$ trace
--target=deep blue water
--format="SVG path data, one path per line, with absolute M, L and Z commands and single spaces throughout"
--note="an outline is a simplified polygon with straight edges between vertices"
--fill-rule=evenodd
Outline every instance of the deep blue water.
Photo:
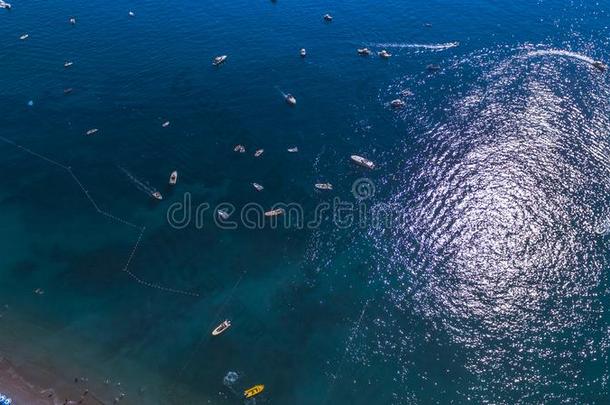
M 267 387 L 258 404 L 606 403 L 609 395 L 610 303 L 608 277 L 610 206 L 610 81 L 590 65 L 592 60 L 610 60 L 610 3 L 582 1 L 343 1 L 127 2 L 14 0 L 12 11 L 0 10 L 0 167 L 4 175 L 0 190 L 1 215 L 0 298 L 2 305 L 0 351 L 18 363 L 49 366 L 68 379 L 83 374 L 104 401 L 126 392 L 125 404 L 237 404 L 243 389 L 262 382 Z M 279 202 L 300 204 L 309 220 L 319 205 L 336 198 L 368 213 L 385 212 L 392 223 L 345 226 L 327 212 L 316 229 L 270 229 L 218 229 L 210 209 L 202 213 L 202 227 L 195 224 L 195 205 L 229 202 L 239 209 L 252 202 L 268 209 Z M 167 224 L 168 208 L 187 197 L 193 206 L 191 222 L 179 230 Z M 378 165 L 370 172 L 349 163 L 350 154 L 366 155 Z M 222 337 L 212 339 L 209 331 L 228 317 L 234 324 Z M 368 199 L 355 198 L 352 185 L 363 180 Z M 179 184 L 171 190 L 166 184 L 170 171 L 179 170 Z M 297 107 L 287 107 L 281 92 L 296 95 Z M 316 182 L 332 182 L 333 192 L 315 191 Z M 400 96 L 406 108 L 393 111 L 388 102 Z M 166 198 L 155 203 L 146 192 L 157 188 Z M 232 386 L 222 383 L 229 370 L 240 376 Z M 213 56 L 229 55 L 222 67 L 210 66 Z M 383 61 L 375 53 L 385 47 L 394 57 Z M 360 58 L 355 49 L 366 46 L 375 54 Z M 244 156 L 233 152 L 236 143 L 247 146 Z M 250 183 L 263 183 L 265 190 L 257 194 Z M 331 24 L 321 20 L 327 11 L 335 17 Z M 251 156 L 258 147 L 266 150 L 261 158 Z M 439 72 L 426 71 L 428 64 L 440 65 Z

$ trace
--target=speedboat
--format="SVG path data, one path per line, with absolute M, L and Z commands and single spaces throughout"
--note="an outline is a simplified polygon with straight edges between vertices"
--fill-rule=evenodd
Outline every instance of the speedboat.
M 259 149 L 255 151 L 254 156 L 257 157 L 261 156 L 264 152 L 264 149 Z
M 362 166 L 370 169 L 374 169 L 375 165 L 373 162 L 363 157 L 356 155 L 351 155 L 351 160 L 358 164 Z
M 290 147 L 292 148 L 288 148 L 287 151 L 290 153 L 297 153 L 298 151 L 298 147 Z
M 292 106 L 295 106 L 297 102 L 295 97 L 293 95 L 289 94 L 288 93 L 285 97 L 287 103 Z
M 328 183 L 317 183 L 316 185 L 315 183 L 315 188 L 321 190 L 332 190 L 333 188 L 332 184 Z
M 93 129 L 91 129 L 86 131 L 86 135 L 92 135 L 98 132 L 100 130 L 96 128 Z
M 358 48 L 357 51 L 358 55 L 364 56 L 368 56 L 372 53 L 371 52 L 368 48 Z
M 264 391 L 265 386 L 263 385 L 256 385 L 244 391 L 244 397 L 247 398 L 251 398 L 259 394 Z
M 66 68 L 71 67 L 74 63 L 71 61 L 67 61 L 64 63 L 64 67 Z
M 264 188 L 263 186 L 257 183 L 252 183 L 253 187 L 258 191 L 262 191 Z
M 212 331 L 212 335 L 214 336 L 218 336 L 219 335 L 228 329 L 231 325 L 231 321 L 227 320 L 225 320 Z
M 379 52 L 378 53 L 379 56 L 384 59 L 388 59 L 393 55 L 387 51 L 385 49 Z
M 163 123 L 162 126 L 164 128 L 168 127 L 170 125 L 170 121 L 167 121 Z
M 29 38 L 29 34 L 24 34 L 20 36 L 20 40 L 27 40 L 25 39 Z
M 11 4 L 5 2 L 0 0 L 0 8 L 6 9 L 9 10 L 12 8 Z
M 178 173 L 177 171 L 173 171 L 170 175 L 169 182 L 170 185 L 175 185 L 177 183 Z
M 225 210 L 219 209 L 218 211 L 217 209 L 217 214 L 221 219 L 226 220 L 230 217 L 230 214 Z
M 431 64 L 427 65 L 426 69 L 431 72 L 435 72 L 441 69 L 439 65 L 434 64 Z
M 76 23 L 76 19 L 73 17 L 72 16 L 69 20 L 70 24 L 75 25 Z
M 303 47 L 300 51 L 300 55 L 301 57 L 305 57 L 307 54 L 305 47 L 304 49 Z
M 281 208 L 280 208 L 265 212 L 264 215 L 267 217 L 273 217 L 281 215 L 285 213 L 285 210 Z
M 133 11 L 129 11 L 128 14 L 130 17 L 135 17 L 135 13 Z
M 324 20 L 328 22 L 332 21 L 333 19 L 333 17 L 329 14 L 325 14 L 323 17 Z
M 162 200 L 163 198 L 160 192 L 156 191 L 152 193 L 151 192 L 151 196 L 156 199 L 158 200 Z
M 391 104 L 392 107 L 397 108 L 402 108 L 405 106 L 405 102 L 403 100 L 399 99 L 394 99 L 396 100 L 392 100 L 390 104 Z
M 67 88 L 63 90 L 64 95 L 67 95 L 73 92 L 73 88 Z
M 245 147 L 243 145 L 239 144 L 234 147 L 234 152 L 243 153 L 247 152 L 246 151 Z
M 222 55 L 214 58 L 213 63 L 214 66 L 217 66 L 225 62 L 228 56 L 226 55 Z
M 599 71 L 604 72 L 607 70 L 607 65 L 600 61 L 594 61 L 593 63 L 592 61 L 592 66 L 598 69 Z

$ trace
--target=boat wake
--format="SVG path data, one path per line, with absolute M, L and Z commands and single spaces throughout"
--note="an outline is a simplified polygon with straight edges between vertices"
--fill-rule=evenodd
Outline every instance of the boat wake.
M 529 57 L 552 56 L 558 56 L 571 58 L 580 60 L 590 64 L 594 63 L 594 59 L 591 58 L 585 55 L 570 51 L 557 49 L 551 49 L 547 50 L 540 50 L 532 51 L 526 54 L 526 57 L 531 58 Z
M 120 166 L 118 166 L 118 167 L 136 187 L 136 188 L 144 193 L 149 196 L 156 192 L 157 190 L 147 184 L 146 184 L 137 178 L 131 173 L 126 169 Z
M 423 49 L 435 51 L 442 51 L 453 48 L 459 46 L 459 42 L 450 42 L 446 43 L 434 44 L 398 43 L 371 43 L 367 44 L 367 46 L 387 48 L 412 49 Z
M 275 86 L 276 90 L 281 94 L 282 94 L 283 98 L 285 99 L 288 95 L 288 94 L 282 91 L 279 87 Z

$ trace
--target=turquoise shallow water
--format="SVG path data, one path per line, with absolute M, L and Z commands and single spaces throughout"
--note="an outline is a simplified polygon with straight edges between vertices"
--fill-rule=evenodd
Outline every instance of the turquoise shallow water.
M 227 3 L 182 1 L 92 2 L 30 0 L 0 13 L 0 109 L 0 165 L 5 175 L 0 190 L 2 224 L 0 349 L 19 363 L 50 366 L 68 378 L 85 374 L 105 401 L 125 391 L 124 404 L 241 404 L 240 390 L 260 382 L 267 386 L 259 404 L 574 403 L 605 403 L 609 395 L 608 238 L 610 153 L 608 77 L 590 66 L 593 59 L 608 60 L 610 6 L 604 3 L 546 1 L 503 4 L 483 1 L 373 2 L 268 1 Z M 171 206 L 189 197 L 192 205 L 229 202 L 239 209 L 252 201 L 267 209 L 277 202 L 300 203 L 307 218 L 335 197 L 369 214 L 383 212 L 392 222 L 347 226 L 327 212 L 316 229 L 218 229 L 209 210 L 180 229 L 168 225 L 167 214 Z M 371 173 L 350 164 L 348 156 L 357 152 L 378 163 Z M 362 46 L 395 54 L 390 60 L 355 55 Z M 234 321 L 230 331 L 213 340 L 209 331 L 226 317 Z M 335 186 L 331 193 L 315 192 L 313 183 L 329 181 Z M 166 184 L 170 171 L 179 170 L 179 184 L 171 190 Z M 218 54 L 229 54 L 226 64 L 214 69 L 210 61 Z M 153 188 L 164 194 L 164 201 L 154 203 L 146 193 Z M 393 110 L 388 103 L 399 96 L 406 101 L 405 109 Z M 286 106 L 281 92 L 297 96 L 296 108 Z M 236 383 L 222 383 L 229 370 L 239 374 Z M 246 156 L 232 152 L 238 142 L 247 146 Z M 265 185 L 264 192 L 253 191 L 252 181 Z M 327 11 L 335 17 L 331 24 L 321 21 Z M 257 148 L 265 148 L 262 158 L 251 157 Z M 439 64 L 439 72 L 426 71 L 428 64 Z M 297 145 L 300 153 L 290 155 L 285 149 Z M 83 135 L 90 128 L 100 128 L 95 136 Z M 309 54 L 304 60 L 297 53 L 304 46 Z

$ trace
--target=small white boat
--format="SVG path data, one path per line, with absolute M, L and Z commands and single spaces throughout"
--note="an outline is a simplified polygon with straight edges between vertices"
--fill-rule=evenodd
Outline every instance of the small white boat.
M 307 53 L 305 48 L 302 48 L 300 51 L 300 56 L 302 57 L 306 57 Z
M 222 55 L 214 58 L 213 63 L 214 66 L 217 66 L 225 62 L 228 56 L 226 55 Z
M 370 169 L 374 169 L 375 165 L 373 162 L 363 157 L 356 155 L 351 155 L 351 160 L 358 164 L 362 166 Z
M 135 13 L 133 11 L 129 11 L 128 14 L 130 17 L 135 17 Z
M 20 36 L 20 40 L 25 40 L 29 38 L 29 34 L 24 34 Z
M 604 72 L 607 70 L 607 65 L 600 61 L 594 61 L 593 63 L 592 61 L 592 66 L 598 69 L 599 71 Z
M 77 24 L 76 23 L 76 19 L 73 17 L 72 16 L 69 20 L 69 23 L 73 25 Z
M 285 210 L 281 208 L 280 208 L 265 212 L 264 215 L 267 217 L 273 217 L 277 216 L 282 215 L 285 213 Z
M 384 59 L 388 59 L 393 55 L 387 51 L 385 49 L 379 52 L 378 53 L 379 56 Z
M 226 220 L 230 217 L 230 214 L 225 210 L 219 209 L 218 211 L 217 209 L 217 214 L 221 219 Z
M 175 185 L 177 183 L 178 173 L 177 171 L 173 171 L 170 175 L 169 180 L 169 184 L 171 185 Z
M 329 14 L 325 14 L 323 17 L 324 20 L 328 22 L 332 21 L 333 19 L 333 17 Z
M 96 128 L 93 129 L 90 129 L 86 131 L 86 135 L 92 135 L 98 132 L 100 130 Z
M 63 90 L 64 95 L 67 95 L 72 93 L 73 92 L 73 88 L 67 88 Z
M 405 103 L 403 100 L 399 99 L 394 99 L 396 100 L 392 100 L 391 103 L 390 103 L 393 108 L 401 108 L 405 107 Z
M 245 147 L 243 145 L 239 144 L 234 147 L 234 152 L 243 153 L 247 152 L 246 151 Z
M 67 61 L 64 63 L 64 67 L 67 68 L 73 66 L 74 63 L 71 61 Z
M 358 48 L 357 51 L 358 55 L 364 56 L 368 56 L 372 53 L 371 52 L 368 48 Z
M 152 193 L 151 192 L 151 196 L 156 199 L 158 200 L 162 200 L 163 198 L 160 192 L 156 191 Z
M 264 152 L 264 149 L 259 149 L 255 151 L 254 156 L 257 157 L 261 156 Z
M 292 148 L 288 148 L 287 151 L 290 153 L 297 153 L 298 151 L 298 147 L 290 147 Z
M 219 325 L 212 331 L 212 335 L 214 336 L 218 336 L 219 335 L 225 331 L 231 326 L 231 322 L 228 320 L 226 320 Z
M 294 106 L 297 104 L 296 98 L 292 95 L 291 94 L 287 94 L 285 97 L 286 101 L 289 105 Z
M 253 187 L 258 191 L 262 191 L 264 188 L 263 186 L 257 183 L 252 183 Z
M 44 290 L 40 288 L 36 288 L 34 291 L 35 294 L 40 295 L 44 295 Z
M 313 186 L 317 189 L 322 190 L 332 190 L 333 188 L 332 184 L 330 183 L 318 183 Z
M 9 10 L 12 8 L 11 4 L 7 3 L 3 1 L 0 1 L 0 8 L 6 9 Z
M 167 121 L 163 123 L 162 126 L 163 128 L 167 128 L 170 124 L 170 121 Z

